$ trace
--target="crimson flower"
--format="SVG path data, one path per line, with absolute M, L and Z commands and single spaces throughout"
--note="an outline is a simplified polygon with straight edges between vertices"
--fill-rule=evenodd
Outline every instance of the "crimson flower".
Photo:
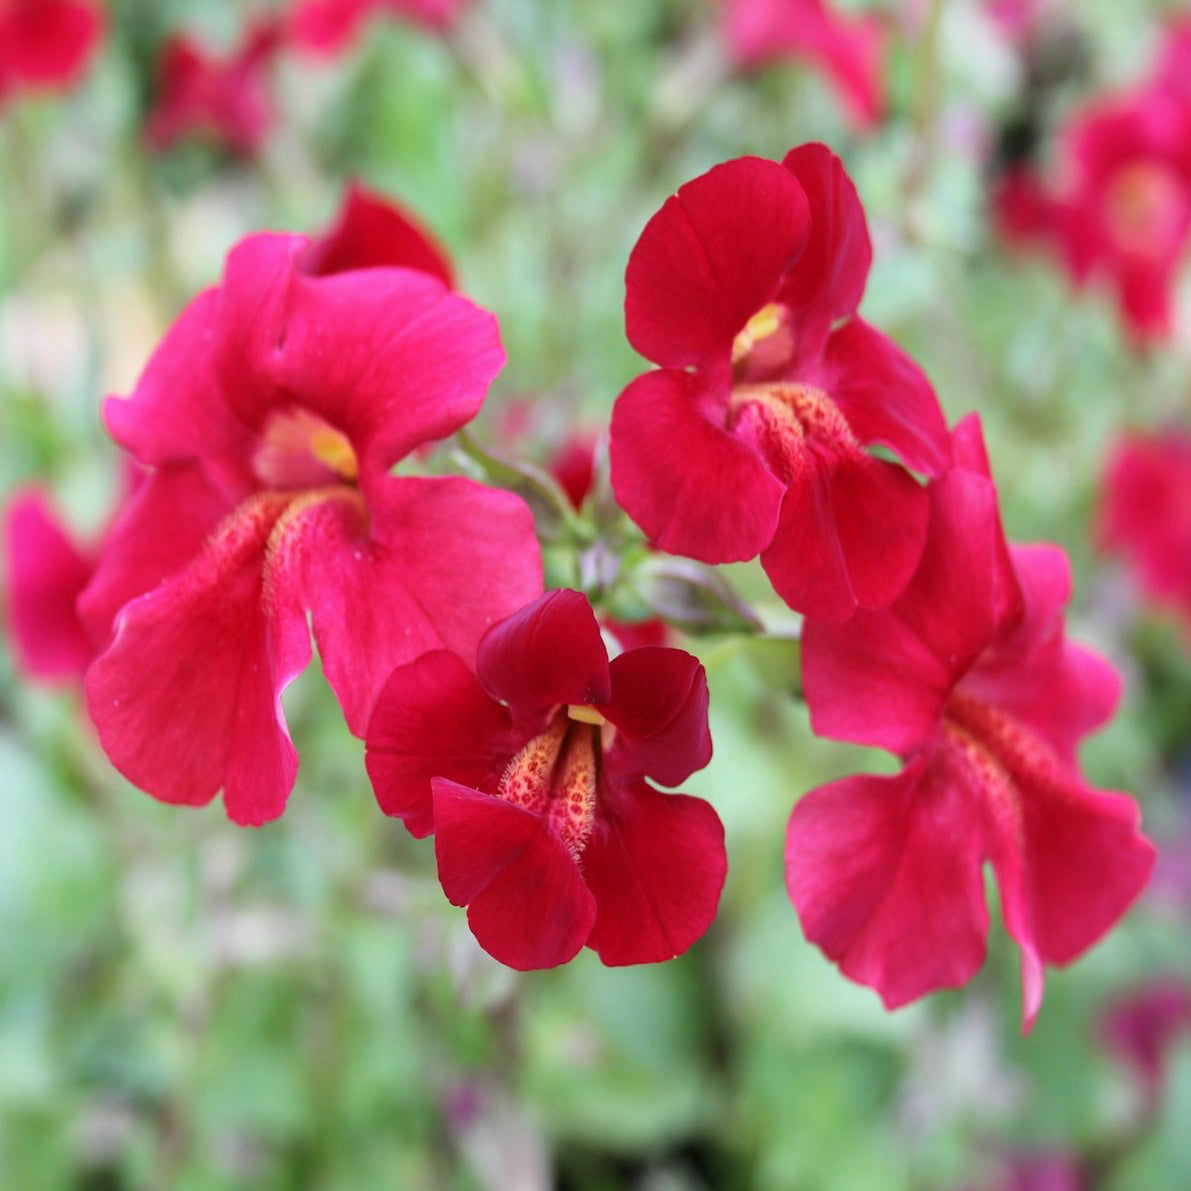
M 889 1008 L 970 979 L 983 961 L 987 923 L 982 867 L 989 860 L 997 877 L 1006 927 L 1021 949 L 1025 1026 L 1032 1024 L 1043 996 L 1043 964 L 1069 962 L 1100 937 L 1124 912 L 1149 879 L 1155 850 L 1137 831 L 1138 809 L 1127 795 L 1090 789 L 1078 771 L 1078 740 L 1110 715 L 1120 692 L 1116 674 L 1103 659 L 1065 639 L 1062 612 L 1071 590 L 1068 562 L 1060 549 L 1043 545 L 1006 547 L 975 416 L 956 430 L 957 468 L 931 486 L 932 524 L 919 570 L 889 609 L 859 613 L 847 625 L 807 622 L 803 644 L 803 681 L 813 729 L 822 735 L 885 748 L 902 756 L 906 766 L 896 776 L 852 776 L 815 789 L 797 803 L 790 819 L 786 856 L 788 888 L 806 934 L 851 978 L 876 988 Z
M 257 152 L 275 119 L 269 76 L 272 60 L 281 43 L 280 30 L 275 20 L 248 23 L 238 46 L 227 57 L 214 56 L 189 34 L 176 34 L 166 42 L 159 61 L 156 97 L 146 123 L 147 143 L 157 151 L 165 151 L 187 136 L 198 135 L 212 138 L 233 153 L 247 156 Z
M 721 0 L 721 30 L 731 58 L 741 69 L 753 69 L 784 57 L 795 57 L 823 70 L 836 88 L 854 122 L 861 128 L 872 127 L 882 116 L 885 104 L 882 74 L 883 66 L 884 33 L 881 22 L 875 15 L 850 16 L 836 11 L 821 0 Z
M 341 51 L 354 39 L 364 21 L 374 14 L 387 14 L 435 31 L 445 31 L 453 25 L 467 0 L 293 0 L 289 13 L 289 35 L 296 44 L 313 53 L 329 56 Z
M 484 950 L 518 970 L 548 967 L 569 961 L 585 943 L 611 965 L 661 961 L 679 954 L 704 933 L 714 916 L 726 870 L 722 827 L 710 804 L 687 795 L 659 793 L 645 778 L 673 787 L 710 761 L 706 675 L 696 659 L 679 649 L 653 647 L 636 648 L 609 660 L 591 607 L 577 591 L 552 591 L 490 629 L 479 644 L 475 673 L 453 653 L 437 650 L 395 670 L 377 702 L 367 735 L 367 765 L 381 807 L 419 837 L 435 832 L 440 883 L 453 905 L 468 905 L 468 923 Z
M 66 88 L 75 83 L 87 64 L 103 32 L 104 20 L 101 8 L 85 0 L 0 0 L 0 102 L 10 93 L 25 90 Z
M 837 158 L 823 145 L 793 148 L 781 164 L 748 156 L 725 163 L 680 188 L 648 222 L 630 257 L 626 274 L 626 332 L 635 349 L 663 367 L 635 379 L 618 398 L 612 418 L 610 450 L 613 486 L 619 502 L 659 548 L 714 564 L 758 556 L 775 589 L 794 609 L 821 618 L 844 619 L 858 607 L 887 605 L 909 580 L 923 548 L 929 507 L 925 491 L 904 468 L 866 453 L 864 445 L 880 442 L 915 470 L 939 476 L 950 464 L 950 441 L 933 390 L 919 368 L 888 338 L 856 316 L 871 260 L 871 247 L 860 199 Z
M 99 566 L 77 605 L 93 636 L 112 636 L 85 676 L 89 707 L 107 755 L 130 780 L 166 802 L 204 805 L 222 786 L 227 813 L 238 824 L 260 824 L 282 813 L 298 764 L 281 711 L 280 693 L 311 657 L 309 617 L 326 672 L 352 731 L 362 736 L 376 695 L 392 668 L 428 650 L 447 647 L 470 659 L 482 631 L 541 590 L 540 558 L 529 512 L 520 499 L 461 478 L 393 477 L 389 468 L 421 444 L 453 432 L 476 412 L 504 357 L 495 320 L 426 272 L 383 266 L 317 272 L 335 253 L 300 236 L 259 233 L 233 248 L 221 283 L 185 308 L 151 359 L 130 399 L 108 399 L 104 419 L 116 440 L 151 470 L 108 537 Z
M 1125 434 L 1113 447 L 1105 469 L 1097 534 L 1102 545 L 1127 557 L 1147 598 L 1178 611 L 1186 624 L 1191 625 L 1191 432 L 1172 428 L 1161 434 Z
M 1167 338 L 1173 329 L 1173 290 L 1191 238 L 1191 86 L 1186 81 L 1191 60 L 1191 33 L 1186 25 L 1172 25 L 1161 60 L 1150 81 L 1128 94 L 1101 97 L 1071 118 L 1060 133 L 1060 160 L 1054 182 L 1023 166 L 1001 184 L 994 201 L 1001 230 L 1013 245 L 1034 243 L 1055 253 L 1077 286 L 1102 282 L 1113 291 L 1128 332 L 1142 345 Z

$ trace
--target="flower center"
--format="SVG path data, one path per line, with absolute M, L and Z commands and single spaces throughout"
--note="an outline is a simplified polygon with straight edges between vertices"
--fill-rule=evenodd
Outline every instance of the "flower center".
M 811 385 L 789 382 L 737 385 L 732 392 L 729 409 L 730 428 L 734 434 L 752 442 L 772 471 L 787 483 L 804 464 L 808 448 L 829 459 L 857 453 L 860 449 L 859 443 L 837 405 L 825 392 Z
M 267 487 L 278 490 L 321 488 L 336 484 L 355 484 L 358 476 L 357 456 L 348 437 L 318 415 L 302 407 L 292 407 L 270 413 L 253 458 L 253 470 L 258 479 Z
M 1170 168 L 1160 162 L 1142 161 L 1130 164 L 1117 171 L 1106 189 L 1105 216 L 1109 233 L 1120 250 L 1158 261 L 1175 251 L 1186 228 L 1188 209 L 1186 190 Z
M 589 706 L 568 706 L 557 710 L 543 733 L 532 739 L 513 756 L 501 778 L 497 790 L 498 796 L 532 813 L 546 816 L 549 826 L 577 859 L 590 836 L 595 811 L 598 761 L 601 755 L 599 734 L 606 721 L 598 710 Z

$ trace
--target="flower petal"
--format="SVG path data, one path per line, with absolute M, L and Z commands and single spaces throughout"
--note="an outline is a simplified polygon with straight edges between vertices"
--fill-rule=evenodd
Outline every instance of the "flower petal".
M 681 187 L 648 222 L 630 255 L 626 273 L 626 335 L 635 349 L 651 361 L 679 369 L 720 356 L 727 360 L 735 336 L 753 315 L 773 299 L 783 274 L 799 257 L 807 243 L 809 224 L 806 198 L 794 177 L 775 162 L 744 156 L 717 166 Z
M 508 710 L 488 695 L 466 665 L 453 652 L 436 650 L 394 670 L 381 692 L 368 725 L 366 763 L 380 808 L 388 815 L 400 817 L 411 834 L 421 838 L 434 830 L 431 778 L 440 776 L 469 787 L 495 792 L 502 770 L 523 741 L 514 735 Z
M 375 485 L 369 507 L 370 523 L 351 498 L 311 500 L 287 525 L 283 542 L 277 542 L 269 567 L 281 573 L 300 565 L 301 578 L 278 583 L 279 597 L 309 610 L 327 678 L 336 692 L 351 732 L 362 737 L 378 694 L 394 668 L 432 649 L 447 648 L 471 664 L 480 638 L 493 623 L 522 606 L 541 592 L 541 562 L 530 511 L 518 497 L 460 478 L 385 477 Z
M 94 572 L 95 560 L 78 547 L 62 527 L 52 509 L 47 494 L 35 487 L 14 493 L 4 511 L 4 552 L 7 564 L 7 614 L 15 656 L 21 669 L 32 677 L 47 682 L 80 681 L 96 649 L 77 612 L 76 599 Z
M 356 183 L 351 183 L 347 189 L 342 207 L 332 227 L 306 247 L 299 260 L 299 268 L 312 275 L 323 275 L 376 266 L 409 267 L 437 277 L 449 290 L 454 286 L 451 266 L 444 252 L 410 215 L 396 204 Z
M 954 758 L 946 749 L 932 749 L 893 777 L 854 776 L 814 789 L 797 802 L 790 819 L 786 849 L 787 887 L 805 933 L 850 978 L 875 988 L 888 1008 L 897 1007 L 940 988 L 963 985 L 983 963 L 988 919 L 981 869 L 985 841 L 981 802 L 969 799 Z
M 477 656 L 477 673 L 482 684 L 491 694 L 507 702 L 516 718 L 535 715 L 557 704 L 606 704 L 611 690 L 607 653 L 595 616 L 585 596 L 573 590 L 552 590 L 495 625 L 482 637 Z
M 664 647 L 641 647 L 619 655 L 610 664 L 612 695 L 604 714 L 617 729 L 616 738 L 606 754 L 606 762 L 625 778 L 648 776 L 665 786 L 675 786 L 709 763 L 713 751 L 708 722 L 708 690 L 705 670 L 696 658 L 682 650 Z
M 361 473 L 381 474 L 415 447 L 454 432 L 476 413 L 505 358 L 494 316 L 448 290 L 435 276 L 407 269 L 371 268 L 315 277 L 300 274 L 301 239 L 263 233 L 244 240 L 230 253 L 220 297 L 217 374 L 229 404 L 246 424 L 257 428 L 276 407 L 298 405 L 313 411 L 347 435 L 360 458 Z
M 512 804 L 442 778 L 433 779 L 436 854 L 442 888 L 453 905 L 468 905 L 468 922 L 478 942 L 492 957 L 520 971 L 544 968 L 567 962 L 578 952 L 590 934 L 596 911 L 595 903 L 570 852 L 549 829 L 544 820 Z
M 660 549 L 712 563 L 743 561 L 755 556 L 771 542 L 777 523 L 784 485 L 768 470 L 757 453 L 706 418 L 698 406 L 704 394 L 698 377 L 665 369 L 640 376 L 619 395 L 613 411 L 610 446 L 611 478 L 617 501 Z
M 166 465 L 145 476 L 107 533 L 94 575 L 78 599 L 79 614 L 97 648 L 107 644 L 117 612 L 131 600 L 154 589 L 162 581 L 187 565 L 201 550 L 208 537 L 235 506 L 195 462 Z
M 798 181 L 807 197 L 812 231 L 805 252 L 782 282 L 779 298 L 802 321 L 803 356 L 816 355 L 833 323 L 854 314 L 862 298 L 873 255 L 865 215 L 858 193 L 838 157 L 823 144 L 811 143 L 791 149 L 781 163 Z
M 930 382 L 915 362 L 886 336 L 857 317 L 833 332 L 827 339 L 821 367 L 825 375 L 824 389 L 829 392 L 858 440 L 864 444 L 879 443 L 895 451 L 908 468 L 938 478 L 951 466 L 951 442 L 943 415 Z
M 598 811 L 591 836 L 583 853 L 583 871 L 599 910 L 588 943 L 606 964 L 617 965 L 665 961 L 679 955 L 704 934 L 714 918 L 727 869 L 722 825 L 713 808 L 703 800 L 682 794 L 661 794 L 642 781 L 623 784 L 608 782 L 601 783 Z
M 268 495 L 241 509 L 220 528 L 201 555 L 176 577 L 126 606 L 117 619 L 113 641 L 91 666 L 85 682 L 89 708 L 108 758 L 128 779 L 162 801 L 198 805 L 208 803 L 222 785 L 228 816 L 241 825 L 258 825 L 281 815 L 296 773 L 297 759 L 284 722 L 280 693 L 310 659 L 309 637 L 303 622 L 275 633 L 276 609 L 267 614 L 262 592 L 261 555 L 284 502 Z

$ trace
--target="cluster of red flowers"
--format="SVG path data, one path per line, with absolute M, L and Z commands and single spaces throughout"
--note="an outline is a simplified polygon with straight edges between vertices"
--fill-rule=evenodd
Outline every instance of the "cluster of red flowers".
M 890 749 L 906 763 L 895 777 L 854 777 L 814 790 L 794 806 L 786 850 L 788 887 L 807 934 L 852 977 L 876 988 L 890 1007 L 970 978 L 982 962 L 987 922 L 981 867 L 989 860 L 997 874 L 1007 928 L 1022 950 L 1025 1019 L 1031 1023 L 1042 998 L 1043 964 L 1068 962 L 1111 927 L 1147 882 L 1155 858 L 1127 795 L 1089 789 L 1079 772 L 1075 748 L 1083 735 L 1110 716 L 1119 691 L 1115 674 L 1105 661 L 1065 640 L 1062 611 L 1071 590 L 1066 558 L 1053 546 L 1011 547 L 1005 542 L 978 422 L 971 416 L 949 435 L 929 381 L 899 348 L 856 315 L 872 254 L 863 209 L 838 159 L 821 145 L 793 149 L 781 164 L 746 158 L 724 164 L 681 188 L 648 223 L 628 263 L 625 322 L 631 343 L 661 367 L 634 380 L 619 397 L 612 419 L 612 482 L 620 503 L 659 546 L 713 563 L 759 557 L 778 595 L 804 615 L 803 686 L 813 728 L 822 735 Z M 896 453 L 904 467 L 863 450 L 874 442 Z
M 165 44 L 159 57 L 156 96 L 145 129 L 150 147 L 164 151 L 183 138 L 196 134 L 210 137 L 234 154 L 249 155 L 258 150 L 275 120 L 271 92 L 271 72 L 277 53 L 291 46 L 306 54 L 325 57 L 347 50 L 371 15 L 388 14 L 440 33 L 451 27 L 466 0 L 291 0 L 284 10 L 246 22 L 237 45 L 224 55 L 213 53 L 189 32 L 176 33 Z
M 504 359 L 494 318 L 454 291 L 446 258 L 404 214 L 357 190 L 323 237 L 254 234 L 231 251 L 221 282 L 191 302 L 165 337 L 130 397 L 105 402 L 106 426 L 134 463 L 129 498 L 91 556 L 72 547 L 33 492 L 9 510 L 13 625 L 28 668 L 58 675 L 83 672 L 89 711 L 111 761 L 135 783 L 166 802 L 204 805 L 220 791 L 233 821 L 259 825 L 282 814 L 298 768 L 280 694 L 311 657 L 311 631 L 351 732 L 366 740 L 368 769 L 381 807 L 419 837 L 434 833 L 440 882 L 489 953 L 519 969 L 564 963 L 586 944 L 610 965 L 661 960 L 685 951 L 714 918 L 726 868 L 722 827 L 707 802 L 668 792 L 711 759 L 706 675 L 694 656 L 655 644 L 610 655 L 585 595 L 543 589 L 530 510 L 515 496 L 457 477 L 393 476 L 393 464 L 472 418 Z M 851 777 L 810 792 L 793 808 L 786 850 L 788 888 L 809 939 L 892 1006 L 970 978 L 982 961 L 987 920 L 981 871 L 988 860 L 998 876 L 1007 928 L 1022 950 L 1026 1022 L 1039 1010 L 1044 964 L 1068 962 L 1113 925 L 1147 881 L 1154 856 L 1129 797 L 1088 787 L 1075 759 L 1079 739 L 1110 715 L 1119 689 L 1111 667 L 1064 636 L 1068 565 L 1056 547 L 1007 545 L 976 418 L 949 432 L 927 377 L 899 347 L 858 316 L 872 251 L 860 198 L 838 159 L 823 145 L 804 145 L 777 162 L 741 157 L 683 186 L 647 224 L 627 264 L 626 322 L 629 341 L 658 366 L 627 385 L 611 417 L 611 480 L 618 500 L 656 547 L 714 564 L 758 557 L 778 596 L 804 615 L 803 689 L 817 733 L 893 750 L 905 764 L 895 777 Z
M 1181 22 L 1170 25 L 1157 62 L 1146 81 L 1128 92 L 1100 97 L 1071 116 L 1060 133 L 1059 160 L 1052 175 L 1039 173 L 1031 163 L 1018 164 L 1000 179 L 995 196 L 995 209 L 1001 233 L 1012 245 L 1040 245 L 1056 254 L 1076 284 L 1103 283 L 1112 289 L 1130 335 L 1141 345 L 1168 338 L 1175 324 L 1172 291 L 1191 239 L 1191 33 L 1191 24 Z

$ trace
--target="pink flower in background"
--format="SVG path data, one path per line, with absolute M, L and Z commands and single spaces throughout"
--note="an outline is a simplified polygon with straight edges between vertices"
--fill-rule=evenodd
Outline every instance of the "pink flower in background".
M 956 430 L 957 468 L 931 486 L 932 518 L 927 545 L 915 578 L 889 609 L 859 613 L 845 625 L 808 621 L 803 638 L 803 682 L 813 729 L 821 735 L 889 749 L 906 762 L 896 776 L 854 776 L 814 789 L 797 803 L 790 819 L 786 858 L 789 891 L 806 933 L 851 978 L 876 988 L 889 1008 L 970 979 L 983 962 L 988 921 L 982 869 L 989 860 L 997 877 L 1006 927 L 1021 949 L 1024 1021 L 1028 1029 L 1042 1004 L 1044 965 L 1070 962 L 1115 924 L 1146 884 L 1154 862 L 1154 849 L 1138 831 L 1138 810 L 1132 798 L 1090 788 L 1080 774 L 1075 750 L 1081 738 L 1111 715 L 1119 694 L 1119 679 L 1105 660 L 1065 639 L 1062 610 L 1070 595 L 1070 572 L 1064 553 L 1047 545 L 1006 547 L 977 421 L 973 415 Z
M 1173 329 L 1173 290 L 1191 238 L 1191 88 L 1185 67 L 1191 62 L 1186 26 L 1172 26 L 1163 59 L 1152 80 L 1132 93 L 1098 99 L 1071 118 L 1060 135 L 1060 165 L 1051 179 L 1023 166 L 999 183 L 993 204 L 1002 233 L 1017 246 L 1034 243 L 1055 253 L 1077 285 L 1102 284 L 1112 291 L 1129 333 L 1142 345 L 1168 338 Z
M 1102 547 L 1125 556 L 1145 597 L 1160 605 L 1176 610 L 1191 627 L 1191 433 L 1175 427 L 1159 434 L 1132 433 L 1121 437 L 1112 449 L 1105 467 L 1097 531 Z
M 0 103 L 7 95 L 23 91 L 65 89 L 75 84 L 86 67 L 105 29 L 102 7 L 86 0 L 0 0 Z
M 721 0 L 721 26 L 730 57 L 741 69 L 752 69 L 790 56 L 822 70 L 835 86 L 854 122 L 861 128 L 871 127 L 883 116 L 885 105 L 883 69 L 884 29 L 876 14 L 852 16 L 837 11 L 821 0 Z
M 89 709 L 109 758 L 129 779 L 163 801 L 204 805 L 222 788 L 228 815 L 239 824 L 260 824 L 282 813 L 298 764 L 279 704 L 282 690 L 305 666 L 311 654 L 309 618 L 326 673 L 352 731 L 362 735 L 377 693 L 393 667 L 430 649 L 448 648 L 469 660 L 484 629 L 541 591 L 540 559 L 529 512 L 520 499 L 461 478 L 394 477 L 389 468 L 419 445 L 452 432 L 474 415 L 504 358 L 495 320 L 427 273 L 406 268 L 366 267 L 321 274 L 310 271 L 324 246 L 295 235 L 259 234 L 242 241 L 229 255 L 223 280 L 186 307 L 155 353 L 131 397 L 106 401 L 104 415 L 113 437 L 151 470 L 110 535 L 78 608 L 92 635 L 113 634 L 85 677 Z
M 93 544 L 77 542 L 59 520 L 48 493 L 39 487 L 31 486 L 13 493 L 5 503 L 3 549 L 6 566 L 5 598 L 9 633 L 20 668 L 32 679 L 50 684 L 81 682 L 86 669 L 108 638 L 94 639 L 75 606 L 80 595 L 91 579 L 111 521 Z M 140 469 L 130 465 L 126 471 L 124 490 L 116 514 L 130 498 L 141 478 Z
M 1167 1054 L 1180 1039 L 1191 1037 L 1191 981 L 1180 975 L 1151 978 L 1135 989 L 1113 1000 L 1106 1008 L 1100 1019 L 1100 1036 L 1107 1049 L 1134 1070 L 1139 1079 L 1148 1104 L 1153 1105 L 1160 1095 L 1165 1083 Z
M 293 0 L 289 12 L 289 36 L 296 44 L 313 53 L 328 56 L 344 50 L 357 35 L 365 21 L 375 15 L 388 15 L 434 31 L 445 31 L 451 27 L 468 0 Z
M 156 95 L 145 125 L 149 146 L 158 151 L 165 151 L 187 136 L 207 136 L 234 153 L 249 156 L 259 149 L 275 120 L 270 77 L 273 58 L 281 44 L 281 29 L 274 19 L 248 23 L 238 46 L 226 57 L 215 56 L 188 34 L 177 34 L 166 42 L 159 60 Z
M 31 678 L 49 683 L 80 681 L 96 650 L 75 608 L 75 601 L 92 576 L 96 561 L 91 551 L 77 544 L 61 526 L 44 491 L 33 487 L 14 493 L 4 511 L 4 551 L 8 562 L 7 597 L 7 621 L 18 665 Z
M 489 630 L 479 645 L 475 673 L 451 652 L 435 651 L 395 670 L 378 701 L 367 734 L 367 763 L 380 806 L 418 837 L 435 832 L 440 881 L 452 904 L 468 906 L 468 923 L 483 949 L 513 968 L 530 969 L 564 964 L 586 943 L 609 965 L 672 959 L 704 933 L 715 914 L 726 868 L 722 827 L 713 809 L 700 798 L 658 792 L 645 778 L 674 787 L 711 760 L 706 677 L 698 660 L 677 649 L 644 646 L 609 660 L 593 611 L 578 591 L 554 590 Z
M 612 483 L 619 503 L 659 548 L 710 563 L 741 561 L 758 555 L 776 591 L 790 606 L 811 616 L 843 620 L 857 608 L 887 605 L 909 580 L 924 546 L 928 512 L 927 493 L 906 469 L 863 450 L 867 444 L 882 443 L 918 472 L 940 476 L 950 464 L 950 442 L 933 390 L 923 373 L 895 344 L 856 315 L 871 261 L 870 243 L 860 199 L 837 158 L 823 145 L 794 148 L 780 164 L 756 158 L 731 160 L 680 188 L 648 223 L 629 259 L 626 275 L 626 332 L 635 349 L 663 367 L 635 379 L 616 401 L 611 428 Z

